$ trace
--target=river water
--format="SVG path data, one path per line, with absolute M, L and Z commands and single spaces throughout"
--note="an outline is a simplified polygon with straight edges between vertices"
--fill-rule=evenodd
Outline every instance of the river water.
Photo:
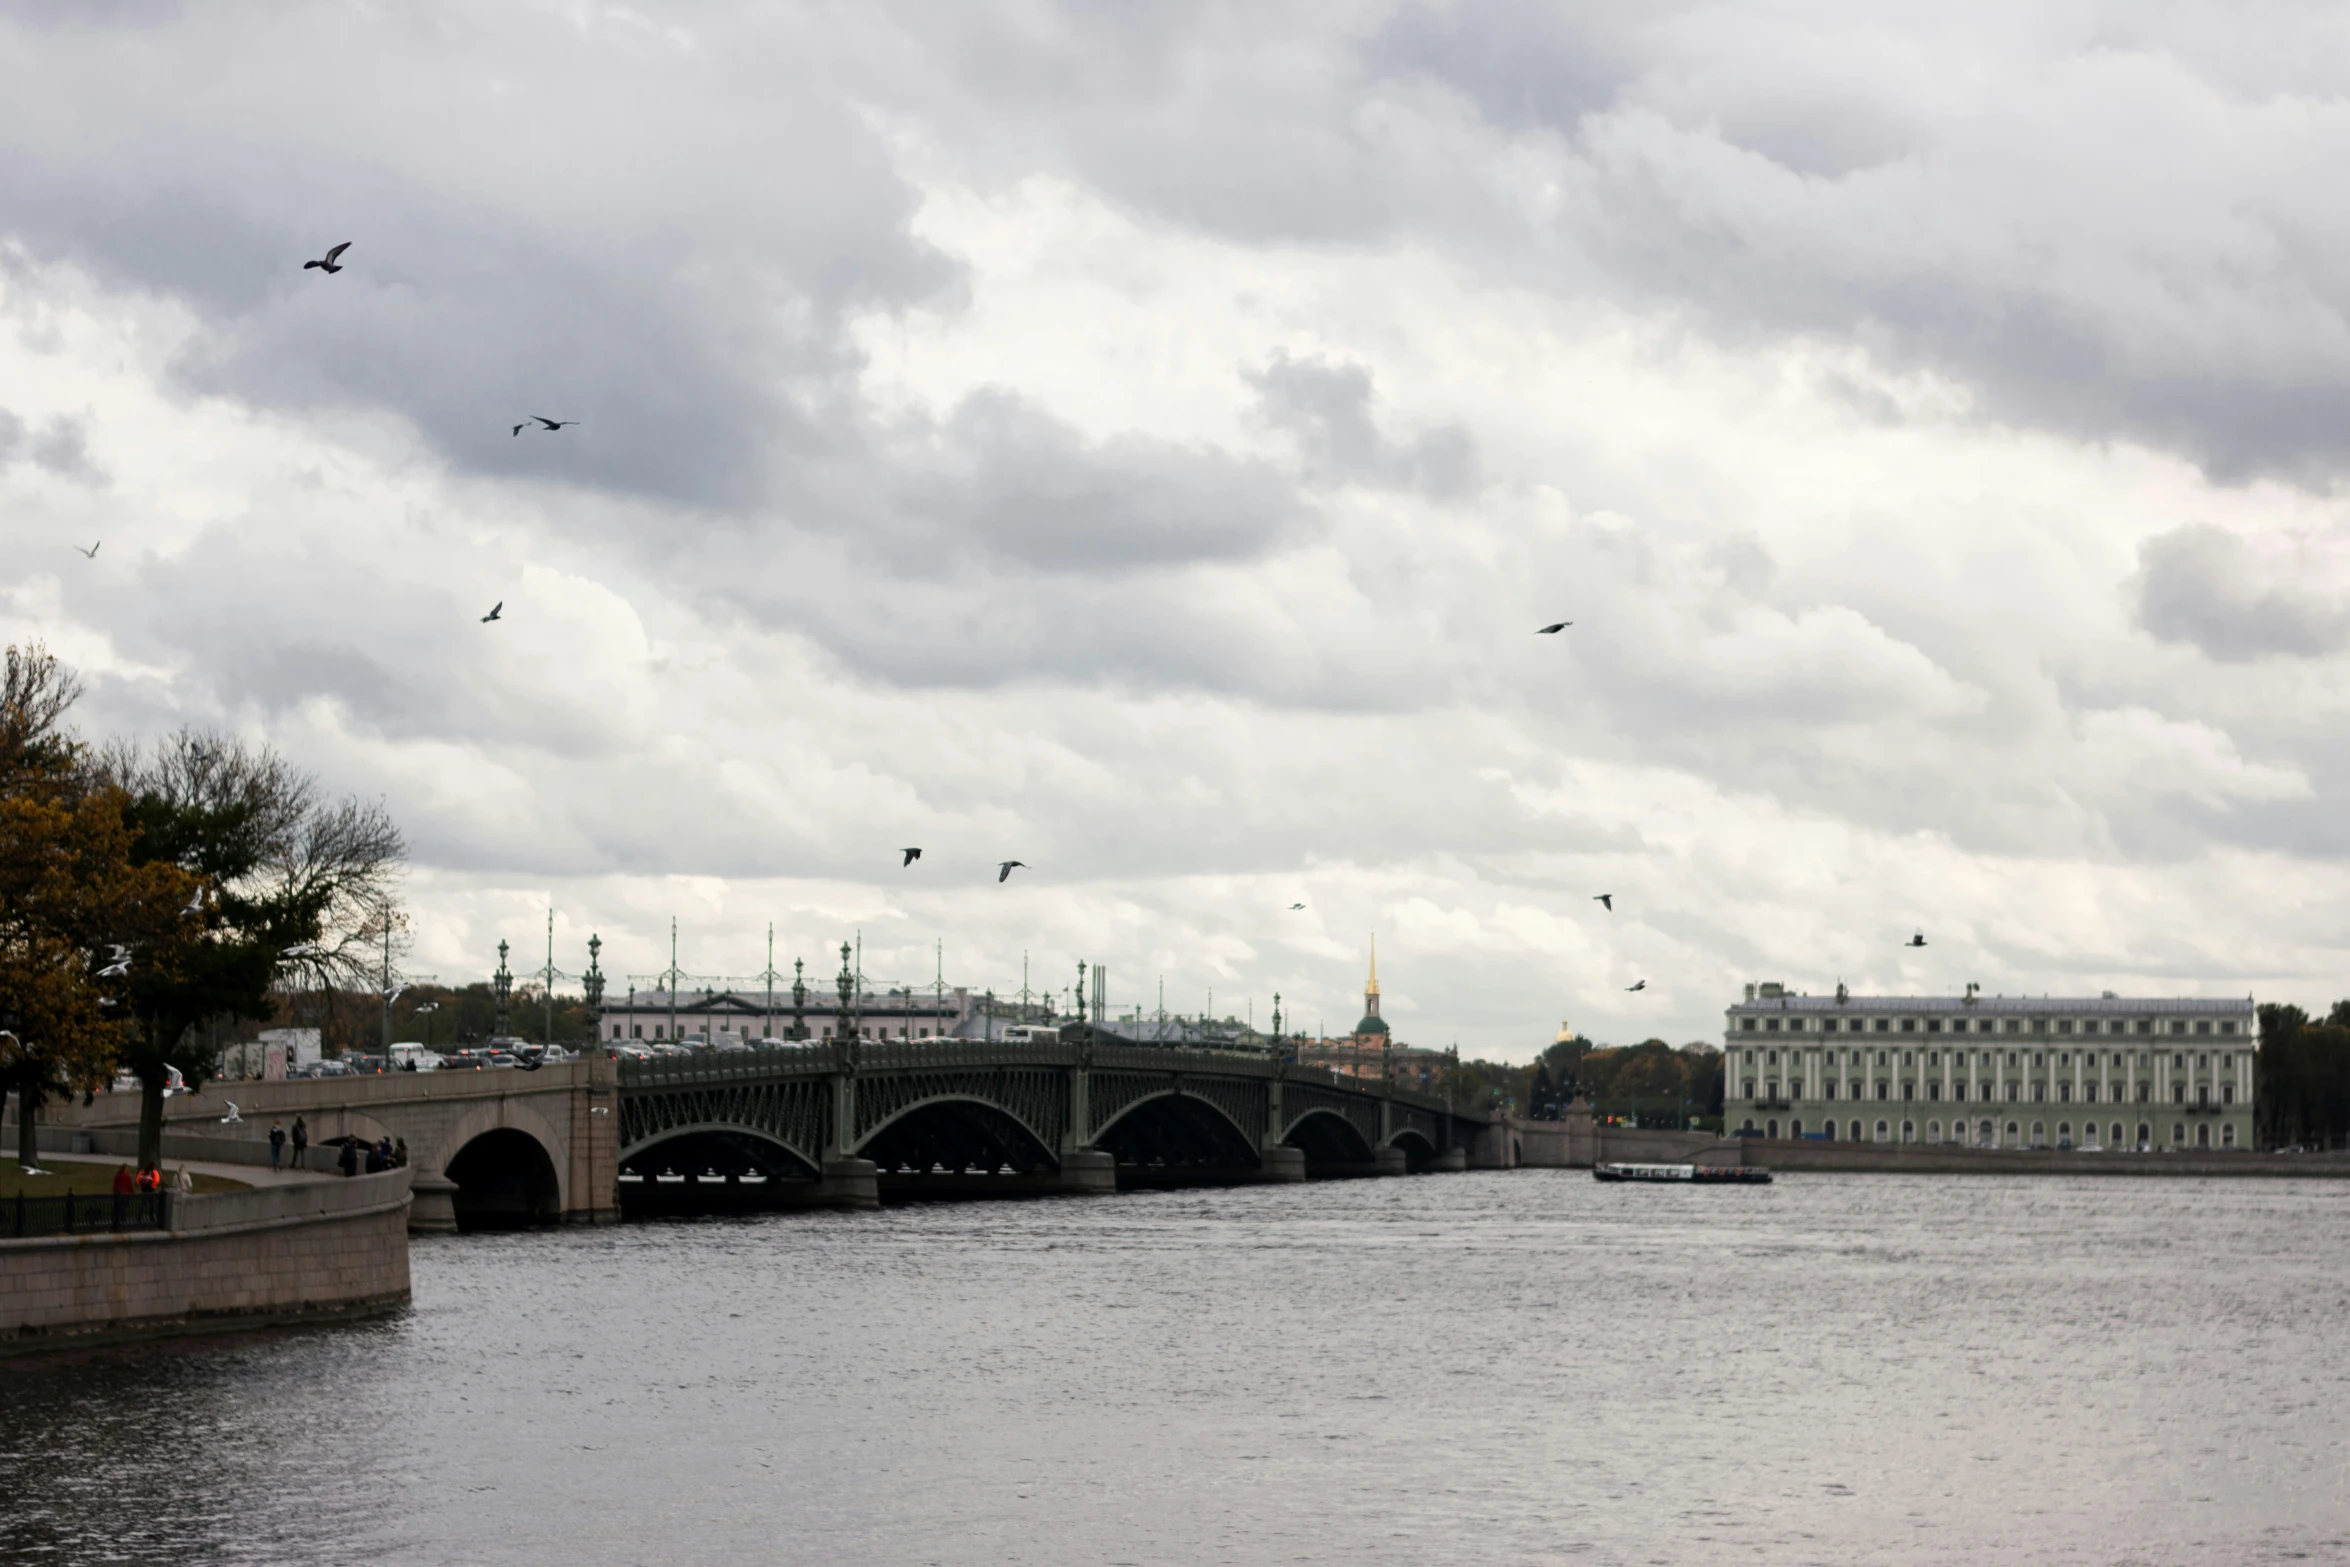
M 0 1561 L 129 1562 L 1054 1564 L 1579 1562 L 2180 1563 L 2350 1558 L 2350 1183 L 1795 1176 L 1763 1190 L 1601 1186 L 1573 1172 L 1525 1171 L 419 1240 L 413 1309 L 387 1321 L 0 1370 Z

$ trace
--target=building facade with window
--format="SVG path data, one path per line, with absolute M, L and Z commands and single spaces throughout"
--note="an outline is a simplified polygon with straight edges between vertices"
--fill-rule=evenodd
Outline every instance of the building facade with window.
M 788 1040 L 794 1037 L 795 1005 L 789 989 L 779 990 L 771 1000 L 765 991 L 703 989 L 699 991 L 630 991 L 624 999 L 607 999 L 599 1031 L 606 1042 L 667 1043 L 696 1048 L 729 1048 L 763 1039 Z M 857 1031 L 867 1040 L 911 1040 L 953 1035 L 976 1012 L 970 992 L 960 987 L 927 992 L 901 988 L 858 996 L 855 1006 Z M 806 1039 L 827 1041 L 834 1036 L 839 1005 L 838 992 L 810 987 L 796 1017 Z
M 1983 996 L 1910 997 L 1800 994 L 1775 984 L 1748 984 L 1745 999 L 1728 1008 L 1724 1046 L 1726 1125 L 1735 1132 L 1775 1137 L 2030 1148 L 2219 1150 L 2252 1148 L 2257 1016 L 2251 999 Z

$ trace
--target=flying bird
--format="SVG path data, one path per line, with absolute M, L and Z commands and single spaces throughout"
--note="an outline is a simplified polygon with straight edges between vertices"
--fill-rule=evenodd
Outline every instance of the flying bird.
M 127 949 L 118 945 L 113 947 L 111 961 L 97 971 L 97 977 L 103 978 L 116 977 L 127 977 L 129 955 Z
M 481 618 L 482 623 L 488 623 L 501 620 L 503 604 L 502 600 L 493 606 L 492 610 Z
M 556 432 L 567 426 L 575 426 L 581 422 L 576 420 L 560 421 L 534 415 L 530 417 L 542 426 L 544 430 L 550 433 Z M 527 428 L 526 424 L 516 429 Z
M 1921 931 L 1913 935 L 1908 942 L 1904 943 L 1905 946 L 1913 948 L 1922 948 L 1928 945 Z
M 1562 621 L 1539 628 L 1537 634 L 1555 634 L 1572 625 L 1573 621 Z
M 1290 911 L 1300 911 L 1305 909 L 1306 905 L 1301 902 L 1293 903 L 1290 907 Z
M 908 866 L 920 859 L 923 851 L 918 847 L 908 847 L 901 850 L 904 857 L 901 868 Z
M 183 916 L 200 915 L 203 909 L 206 897 L 205 889 L 200 885 L 196 888 L 189 905 L 182 909 Z
M 999 885 L 1007 880 L 1012 870 L 1016 868 L 1026 868 L 1023 862 L 1015 860 L 1008 860 L 1000 863 L 999 870 Z
M 385 998 L 387 1006 L 395 1003 L 408 987 L 405 982 L 386 992 Z
M 329 249 L 323 259 L 314 259 L 304 263 L 304 270 L 319 269 L 329 274 L 333 274 L 342 270 L 339 260 L 340 255 L 350 247 L 351 242 L 341 242 Z
M 94 559 L 103 540 L 92 543 L 86 550 L 79 546 L 74 547 L 89 558 Z
M 221 1124 L 241 1124 L 242 1117 L 238 1107 L 234 1101 L 226 1101 L 227 1114 L 221 1118 Z
M 530 421 L 526 419 L 524 422 L 516 424 L 512 427 L 512 435 L 517 438 L 524 429 L 529 427 Z
M 1647 984 L 1647 980 L 1643 979 L 1626 988 L 1628 992 L 1637 992 L 1645 990 Z
M 1594 895 L 1594 901 L 1600 901 L 1607 910 L 1612 913 L 1612 894 Z

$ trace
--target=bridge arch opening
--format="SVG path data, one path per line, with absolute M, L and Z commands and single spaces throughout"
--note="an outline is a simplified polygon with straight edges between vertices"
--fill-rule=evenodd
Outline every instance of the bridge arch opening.
M 813 1179 L 818 1173 L 816 1166 L 794 1148 L 745 1129 L 713 1126 L 684 1129 L 647 1143 L 625 1154 L 619 1163 L 622 1174 L 651 1182 L 665 1175 L 698 1178 L 714 1173 L 729 1177 L 756 1176 L 771 1180 Z
M 1133 1104 L 1095 1134 L 1093 1145 L 1116 1158 L 1122 1181 L 1206 1179 L 1256 1170 L 1262 1164 L 1254 1142 L 1222 1111 L 1200 1096 L 1170 1092 L 1157 1094 Z
M 856 1151 L 858 1156 L 872 1161 L 883 1174 L 968 1173 L 1034 1175 L 1058 1170 L 1058 1158 L 1029 1128 L 1008 1112 L 975 1098 L 937 1098 L 909 1109 L 870 1133 Z
M 1321 1168 L 1354 1166 L 1367 1168 L 1374 1165 L 1376 1156 L 1370 1142 L 1350 1120 L 1334 1111 L 1318 1109 L 1307 1113 L 1294 1122 L 1283 1140 L 1305 1154 L 1309 1175 Z
M 1405 1152 L 1408 1173 L 1424 1173 L 1433 1167 L 1438 1151 L 1433 1141 L 1415 1128 L 1405 1128 L 1389 1139 L 1389 1146 Z
M 514 1128 L 501 1126 L 474 1137 L 447 1163 L 444 1173 L 458 1187 L 453 1200 L 459 1231 L 510 1229 L 558 1222 L 561 1216 L 560 1184 L 552 1159 L 536 1137 Z

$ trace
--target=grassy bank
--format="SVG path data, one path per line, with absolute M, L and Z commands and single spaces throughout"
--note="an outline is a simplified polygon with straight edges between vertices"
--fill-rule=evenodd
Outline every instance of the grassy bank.
M 12 1198 L 20 1192 L 29 1196 L 110 1194 L 118 1165 L 125 1161 L 84 1162 L 77 1160 L 54 1159 L 42 1166 L 43 1173 L 27 1177 L 15 1158 L 0 1158 L 0 1199 Z M 248 1183 L 205 1173 L 194 1173 L 191 1177 L 195 1194 L 206 1194 L 250 1189 Z M 164 1166 L 167 1182 L 177 1168 L 167 1161 Z

